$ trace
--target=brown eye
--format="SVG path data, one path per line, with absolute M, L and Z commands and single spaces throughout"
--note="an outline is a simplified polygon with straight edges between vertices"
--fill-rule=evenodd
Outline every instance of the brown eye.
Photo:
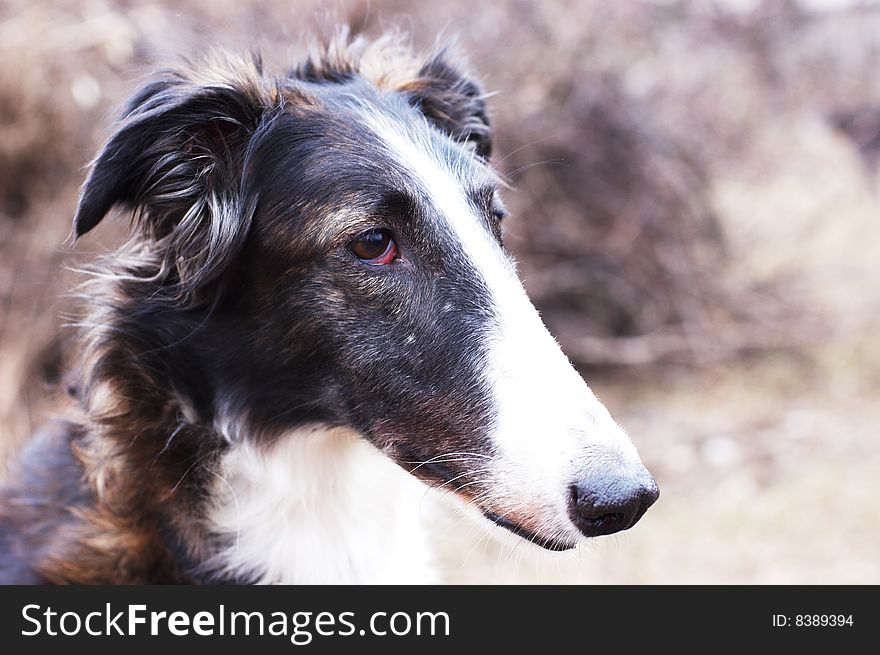
M 393 262 L 397 254 L 397 246 L 389 231 L 385 229 L 374 228 L 363 233 L 350 242 L 347 246 L 353 254 L 365 263 L 376 265 L 386 265 Z

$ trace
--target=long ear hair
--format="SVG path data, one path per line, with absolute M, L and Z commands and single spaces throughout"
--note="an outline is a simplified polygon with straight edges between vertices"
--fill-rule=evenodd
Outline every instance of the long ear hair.
M 492 149 L 492 132 L 482 89 L 478 83 L 451 63 L 446 50 L 442 50 L 424 63 L 415 79 L 404 84 L 400 89 L 430 122 L 456 140 L 473 146 L 476 154 L 483 159 L 489 159 Z
M 425 58 L 414 55 L 404 33 L 393 31 L 374 41 L 353 34 L 344 26 L 314 52 L 311 57 L 290 72 L 292 77 L 314 82 L 344 83 L 357 75 L 363 76 L 378 88 L 400 93 L 436 127 L 458 142 L 472 146 L 476 155 L 487 160 L 492 152 L 492 132 L 482 88 L 475 78 L 465 71 L 462 58 L 454 55 L 454 44 L 439 48 Z
M 137 236 L 159 253 L 181 299 L 192 299 L 197 289 L 214 280 L 244 244 L 257 200 L 245 181 L 250 143 L 280 109 L 281 95 L 266 86 L 258 59 L 253 59 L 194 68 L 193 72 L 167 71 L 135 93 L 114 133 L 94 161 L 82 189 L 72 231 L 77 239 L 94 228 L 115 205 L 132 211 Z

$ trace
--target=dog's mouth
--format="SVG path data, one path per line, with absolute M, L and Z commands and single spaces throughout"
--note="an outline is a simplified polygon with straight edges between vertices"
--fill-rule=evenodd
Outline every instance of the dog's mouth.
M 506 529 L 520 537 L 528 541 L 545 549 L 553 551 L 565 551 L 575 548 L 576 544 L 566 542 L 555 539 L 549 539 L 527 529 L 503 516 L 488 510 L 482 510 L 483 515 L 489 520 L 497 525 Z
M 544 537 L 526 528 L 505 516 L 484 508 L 479 508 L 485 518 L 497 525 L 504 528 L 531 543 L 551 551 L 565 551 L 577 547 L 574 543 Z M 409 464 L 415 464 L 415 468 L 410 468 L 408 472 L 435 488 L 443 488 L 452 480 L 463 477 L 440 462 L 433 462 L 429 460 L 419 461 L 415 453 L 407 452 Z M 466 502 L 475 504 L 472 495 L 461 489 L 452 488 L 448 490 L 460 497 Z

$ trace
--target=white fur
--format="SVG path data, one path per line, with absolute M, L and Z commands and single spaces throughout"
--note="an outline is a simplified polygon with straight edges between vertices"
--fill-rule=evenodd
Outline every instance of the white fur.
M 222 459 L 213 490 L 214 505 L 207 515 L 210 531 L 225 538 L 229 544 L 207 564 L 212 570 L 272 584 L 393 583 L 432 583 L 438 581 L 422 517 L 430 510 L 430 499 L 424 501 L 427 488 L 349 429 L 315 427 L 290 432 L 269 447 L 256 445 L 246 439 L 235 444 Z
M 270 583 L 421 583 L 438 581 L 425 514 L 434 511 L 428 490 L 351 430 L 314 427 L 287 434 L 270 447 L 261 447 L 238 435 L 231 421 L 221 421 L 218 427 L 233 443 L 217 470 L 213 506 L 207 518 L 211 530 L 229 544 L 208 563 L 216 571 Z M 484 227 L 467 197 L 461 161 L 452 163 L 435 151 L 429 126 L 413 130 L 363 104 L 363 117 L 404 171 L 419 181 L 491 293 L 496 324 L 491 337 L 486 377 L 495 398 L 493 493 L 481 501 L 489 510 L 512 516 L 531 531 L 572 543 L 583 538 L 567 517 L 566 506 L 570 485 L 592 470 L 633 469 L 641 466 L 635 448 L 579 376 L 544 325 L 516 275 L 515 266 Z M 484 180 L 466 180 L 478 187 L 494 179 L 487 168 Z
M 512 262 L 485 227 L 466 195 L 467 186 L 479 186 L 482 180 L 465 179 L 457 164 L 433 148 L 428 127 L 418 132 L 396 122 L 392 117 L 374 112 L 365 112 L 366 121 L 401 167 L 420 182 L 438 213 L 444 218 L 491 293 L 497 328 L 489 345 L 489 364 L 485 374 L 495 397 L 496 419 L 493 440 L 498 454 L 493 477 L 495 512 L 511 514 L 533 531 L 572 542 L 583 538 L 567 517 L 568 488 L 592 470 L 635 469 L 642 467 L 634 446 L 571 365 L 528 298 Z

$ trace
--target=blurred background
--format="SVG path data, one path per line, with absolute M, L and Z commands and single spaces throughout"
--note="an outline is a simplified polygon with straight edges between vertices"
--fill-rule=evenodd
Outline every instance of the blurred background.
M 171 60 L 214 46 L 258 50 L 277 71 L 299 59 L 308 35 L 338 19 L 370 35 L 398 25 L 409 32 L 418 48 L 455 35 L 488 90 L 496 134 L 495 163 L 509 179 L 507 243 L 517 256 L 526 287 L 564 349 L 633 440 L 661 486 L 662 497 L 636 528 L 568 554 L 551 554 L 487 537 L 479 527 L 457 522 L 453 579 L 473 582 L 754 583 L 880 583 L 880 46 L 880 3 L 821 0 L 630 1 L 552 0 L 493 2 L 388 0 L 320 2 L 307 0 L 1 1 L 0 6 L 0 462 L 61 403 L 57 386 L 70 333 L 61 326 L 76 306 L 64 295 L 79 278 L 70 268 L 113 245 L 125 226 L 101 230 L 73 249 L 66 242 L 84 167 L 108 133 L 115 113 L 143 75 Z

